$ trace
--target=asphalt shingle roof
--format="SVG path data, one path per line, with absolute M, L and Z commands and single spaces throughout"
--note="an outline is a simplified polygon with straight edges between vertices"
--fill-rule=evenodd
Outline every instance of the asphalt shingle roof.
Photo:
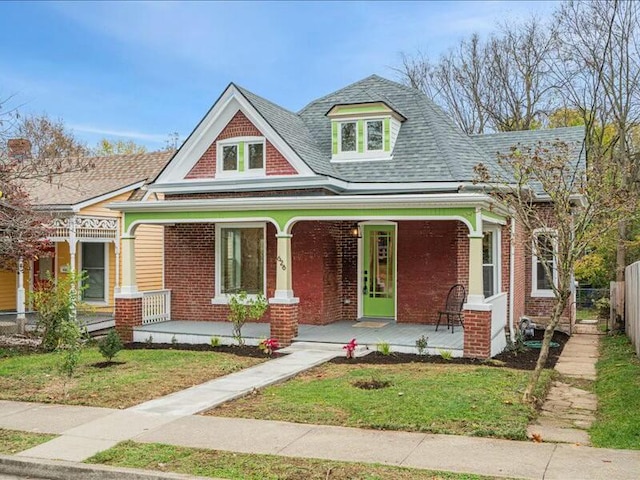
M 173 155 L 169 152 L 151 153 L 128 155 L 119 155 L 91 158 L 94 167 L 85 172 L 79 171 L 60 174 L 55 176 L 51 182 L 40 180 L 32 180 L 25 184 L 33 204 L 39 206 L 67 206 L 72 205 L 113 192 L 141 181 L 152 181 Z
M 457 182 L 472 181 L 475 177 L 474 166 L 482 162 L 493 168 L 499 168 L 496 163 L 496 151 L 503 151 L 518 142 L 530 143 L 558 138 L 567 141 L 579 141 L 584 133 L 580 128 L 545 130 L 478 136 L 469 136 L 457 127 L 451 118 L 427 96 L 415 89 L 383 78 L 373 75 L 314 101 L 295 114 L 241 87 L 236 87 L 263 117 L 316 173 L 351 182 Z M 331 163 L 331 120 L 325 115 L 334 105 L 372 102 L 383 101 L 406 118 L 401 127 L 395 144 L 392 160 Z

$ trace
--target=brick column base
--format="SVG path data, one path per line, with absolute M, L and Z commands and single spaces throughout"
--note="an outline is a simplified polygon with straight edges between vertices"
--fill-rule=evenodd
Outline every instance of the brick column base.
M 463 353 L 464 357 L 486 359 L 491 357 L 491 311 L 477 310 L 464 310 L 464 342 Z
M 133 339 L 133 327 L 142 325 L 142 297 L 115 298 L 115 326 L 116 330 L 123 342 L 131 342 Z
M 298 303 L 271 303 L 270 308 L 270 337 L 278 340 L 279 344 L 283 347 L 291 344 L 293 339 L 298 333 Z

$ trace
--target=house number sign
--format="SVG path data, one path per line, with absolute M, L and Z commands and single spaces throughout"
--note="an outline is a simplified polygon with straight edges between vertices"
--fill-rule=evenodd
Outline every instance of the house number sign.
M 283 260 L 279 255 L 277 258 L 278 264 L 279 262 L 280 267 L 284 272 L 287 268 Z

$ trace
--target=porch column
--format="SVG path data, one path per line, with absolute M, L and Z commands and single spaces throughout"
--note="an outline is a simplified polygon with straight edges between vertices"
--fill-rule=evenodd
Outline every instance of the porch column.
M 69 220 L 69 236 L 67 240 L 69 245 L 70 257 L 70 272 L 72 273 L 76 271 L 76 254 L 77 248 L 76 225 L 76 218 L 72 216 Z
M 298 309 L 299 299 L 294 296 L 292 285 L 291 252 L 291 241 L 292 235 L 285 233 L 279 233 L 276 235 L 277 241 L 276 278 L 276 288 L 274 293 L 274 297 L 269 299 L 270 309 L 270 336 L 277 339 L 282 346 L 289 345 L 298 332 Z
M 25 325 L 26 321 L 25 308 L 25 297 L 26 299 L 24 284 L 24 264 L 22 256 L 18 262 L 18 270 L 17 274 L 18 278 L 18 286 L 16 295 L 17 307 L 16 309 L 17 313 L 17 322 L 19 329 L 20 333 L 24 333 Z
M 133 340 L 133 327 L 142 325 L 143 311 L 143 297 L 142 293 L 137 291 L 135 264 L 135 237 L 131 235 L 121 237 L 122 246 L 121 250 L 122 266 L 122 285 L 119 292 L 115 294 L 115 326 L 122 340 L 128 342 Z
M 469 235 L 469 274 L 468 297 L 467 302 L 471 304 L 482 304 L 484 300 L 483 273 L 483 254 L 482 250 L 483 246 L 483 234 L 481 233 L 473 233 Z

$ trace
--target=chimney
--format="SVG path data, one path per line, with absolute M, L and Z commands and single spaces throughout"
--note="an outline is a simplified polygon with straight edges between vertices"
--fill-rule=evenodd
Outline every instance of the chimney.
M 29 140 L 22 138 L 18 138 L 16 139 L 9 139 L 7 143 L 8 149 L 8 154 L 10 159 L 14 160 L 23 160 L 29 158 L 31 155 L 31 144 Z

